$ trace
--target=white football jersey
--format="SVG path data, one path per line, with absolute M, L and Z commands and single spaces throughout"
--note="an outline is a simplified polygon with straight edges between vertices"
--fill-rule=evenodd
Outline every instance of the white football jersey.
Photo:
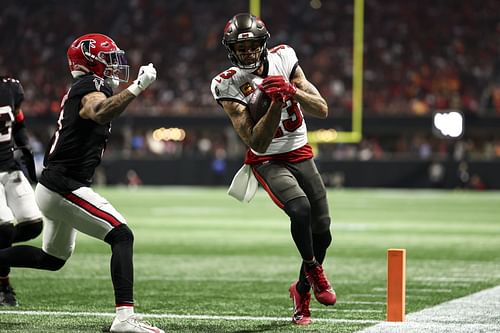
M 265 153 L 258 153 L 252 150 L 257 155 L 271 155 L 289 152 L 304 146 L 307 142 L 307 129 L 301 108 L 299 103 L 289 99 L 282 109 L 281 120 L 277 130 L 276 134 Z M 211 87 L 212 94 L 217 102 L 224 101 L 231 101 L 238 102 L 246 106 L 252 93 L 262 81 L 262 77 L 247 72 L 237 67 L 232 67 L 227 70 L 219 74 L 212 80 Z M 298 64 L 298 60 L 295 51 L 290 47 L 286 45 L 280 45 L 273 48 L 268 51 L 268 64 L 263 66 L 268 66 L 267 71 L 267 76 L 276 75 L 280 75 L 289 81 L 294 73 Z

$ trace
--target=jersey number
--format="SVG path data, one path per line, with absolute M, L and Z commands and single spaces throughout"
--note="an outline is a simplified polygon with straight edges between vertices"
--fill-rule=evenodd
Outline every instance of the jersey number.
M 293 132 L 302 126 L 303 121 L 303 117 L 297 104 L 295 101 L 291 100 L 291 102 L 286 108 L 287 114 L 288 112 L 289 117 L 281 122 L 284 129 L 288 132 Z M 284 133 L 280 125 L 276 131 L 275 138 L 282 137 Z
M 60 134 L 60 132 L 62 129 L 62 122 L 64 118 L 64 105 L 69 96 L 70 90 L 68 90 L 68 91 L 64 96 L 61 103 L 61 109 L 59 117 L 57 123 L 57 129 L 54 135 L 54 140 L 49 151 L 49 155 L 52 154 L 58 142 Z
M 14 115 L 13 115 L 11 106 L 3 106 L 1 107 L 0 108 L 0 142 L 6 142 L 11 140 L 12 134 L 12 123 L 14 119 Z
M 232 69 L 230 69 L 225 71 L 220 74 L 219 73 L 219 77 L 223 79 L 227 79 L 231 78 L 235 73 L 236 75 L 236 70 Z M 215 80 L 219 83 L 223 81 L 217 78 Z

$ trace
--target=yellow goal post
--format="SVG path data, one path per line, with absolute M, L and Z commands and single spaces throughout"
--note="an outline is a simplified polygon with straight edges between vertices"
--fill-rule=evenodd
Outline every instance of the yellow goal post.
M 308 137 L 310 143 L 314 145 L 322 143 L 357 143 L 361 141 L 362 137 L 362 133 L 363 103 L 362 99 L 363 95 L 363 49 L 364 27 L 364 0 L 354 0 L 354 9 L 353 22 L 354 26 L 353 33 L 353 76 L 352 97 L 353 105 L 352 114 L 351 131 L 338 131 L 334 129 L 322 129 L 314 131 L 310 131 Z M 249 7 L 250 13 L 261 18 L 261 0 L 249 0 Z

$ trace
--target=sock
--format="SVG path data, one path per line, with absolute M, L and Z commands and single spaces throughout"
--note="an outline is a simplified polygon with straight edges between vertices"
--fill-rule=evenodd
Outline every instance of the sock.
M 115 303 L 118 307 L 130 305 L 133 306 L 134 303 L 133 298 L 133 235 L 130 229 L 126 225 L 122 225 L 108 232 L 105 238 L 106 242 L 111 245 L 112 251 L 111 261 L 110 263 L 111 275 L 115 296 Z
M 11 247 L 15 236 L 15 228 L 13 224 L 9 222 L 7 223 L 0 223 L 0 249 L 5 249 Z M 6 277 L 9 275 L 10 271 L 10 267 L 8 266 L 0 266 L 0 277 Z
M 313 256 L 313 259 L 311 260 L 303 260 L 304 264 L 307 265 L 308 268 L 311 268 L 320 264 L 318 262 Z
M 311 268 L 321 264 L 314 258 L 311 260 L 304 260 L 301 266 L 300 272 L 299 275 L 299 280 L 297 284 L 297 290 L 300 294 L 304 294 L 310 291 L 311 286 L 310 285 L 305 275 L 304 271 L 305 267 Z
M 116 312 L 117 318 L 121 321 L 123 321 L 130 317 L 130 316 L 134 314 L 134 306 L 132 305 L 117 305 L 116 308 Z

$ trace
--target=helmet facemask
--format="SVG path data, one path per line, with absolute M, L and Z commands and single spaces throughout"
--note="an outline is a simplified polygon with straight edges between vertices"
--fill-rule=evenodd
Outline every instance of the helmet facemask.
M 128 82 L 129 78 L 129 66 L 126 59 L 124 51 L 120 50 L 108 52 L 100 52 L 98 56 L 98 60 L 106 66 L 102 75 L 106 78 L 120 82 Z
M 256 39 L 236 42 L 236 43 L 229 44 L 226 46 L 229 53 L 228 57 L 234 65 L 244 70 L 254 71 L 260 67 L 267 54 L 266 44 L 266 39 Z

